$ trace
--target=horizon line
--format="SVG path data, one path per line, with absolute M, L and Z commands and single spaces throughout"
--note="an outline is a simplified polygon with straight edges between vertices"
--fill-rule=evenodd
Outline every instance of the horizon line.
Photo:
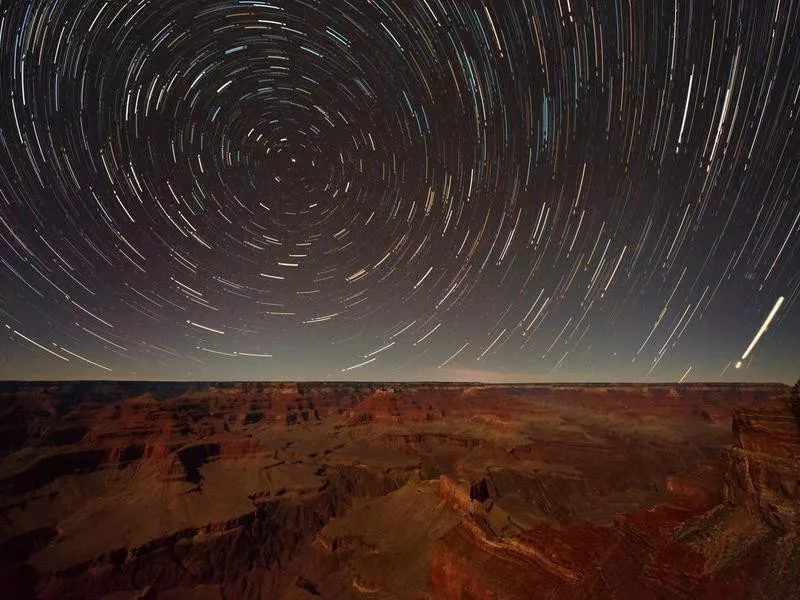
M 0 379 L 0 385 L 5 384 L 35 383 L 46 384 L 103 383 L 152 383 L 175 384 L 241 384 L 245 383 L 276 384 L 366 384 L 443 385 L 523 386 L 567 386 L 571 385 L 612 386 L 687 386 L 710 385 L 779 385 L 789 387 L 794 384 L 780 381 L 694 381 L 690 382 L 662 381 L 647 382 L 626 380 L 612 381 L 519 381 L 493 382 L 462 380 L 373 380 L 363 379 L 295 380 L 201 379 Z

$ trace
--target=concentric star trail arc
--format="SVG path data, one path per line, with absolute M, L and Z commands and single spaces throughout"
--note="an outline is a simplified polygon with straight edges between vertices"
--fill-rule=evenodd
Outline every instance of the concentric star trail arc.
M 0 324 L 0 377 L 19 379 L 336 379 L 345 374 L 376 380 L 703 380 L 720 376 L 791 381 L 800 362 L 800 169 L 800 52 L 797 1 L 667 1 L 395 0 L 194 0 L 154 3 L 147 0 L 21 0 L 0 6 Z M 748 350 L 746 369 L 730 369 L 777 298 L 783 304 Z

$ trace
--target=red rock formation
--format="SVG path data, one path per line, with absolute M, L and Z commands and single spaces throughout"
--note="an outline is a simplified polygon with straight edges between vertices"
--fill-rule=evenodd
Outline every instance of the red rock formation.
M 507 538 L 466 522 L 438 542 L 429 576 L 432 598 L 524 598 L 533 593 L 542 598 L 654 598 L 777 598 L 800 597 L 800 539 L 797 534 L 800 484 L 800 426 L 788 397 L 774 398 L 760 407 L 737 410 L 733 416 L 734 447 L 727 451 L 727 464 L 700 461 L 691 472 L 667 477 L 668 502 L 619 516 L 612 526 L 557 525 L 549 521 Z M 443 496 L 463 507 L 464 491 L 460 493 L 449 479 L 440 485 Z M 726 504 L 721 504 L 724 467 Z
M 773 526 L 789 531 L 797 532 L 800 527 L 800 420 L 793 410 L 792 401 L 788 396 L 773 399 L 758 408 L 744 409 L 735 412 L 733 419 L 734 447 L 728 453 L 728 467 L 726 482 L 726 496 L 730 502 L 743 505 L 751 512 L 758 515 Z
M 365 598 L 784 598 L 800 589 L 798 529 L 798 425 L 788 400 L 774 400 L 757 410 L 755 404 L 787 391 L 781 386 L 533 386 L 75 383 L 71 384 L 0 384 L 0 483 L 0 587 L 16 598 L 114 598 Z M 735 446 L 720 458 L 731 439 L 728 423 L 734 403 L 744 406 L 734 417 Z

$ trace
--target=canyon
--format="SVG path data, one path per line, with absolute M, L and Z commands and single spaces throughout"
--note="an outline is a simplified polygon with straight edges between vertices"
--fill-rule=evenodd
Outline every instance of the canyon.
M 136 600 L 299 599 L 581 599 L 800 598 L 800 401 L 797 390 L 781 384 L 662 384 L 510 385 L 407 383 L 332 383 L 0 382 L 0 586 L 8 598 Z

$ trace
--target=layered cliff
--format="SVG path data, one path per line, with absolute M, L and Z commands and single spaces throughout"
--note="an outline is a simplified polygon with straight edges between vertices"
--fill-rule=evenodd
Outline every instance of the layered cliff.
M 760 405 L 736 409 L 732 416 L 733 445 L 722 449 L 718 460 L 700 460 L 691 470 L 666 477 L 666 495 L 651 506 L 634 508 L 617 505 L 620 511 L 610 526 L 590 518 L 577 523 L 564 518 L 564 513 L 551 510 L 547 519 L 527 529 L 497 528 L 502 519 L 500 486 L 487 477 L 460 490 L 449 481 L 442 486 L 442 496 L 470 517 L 437 543 L 431 567 L 430 588 L 431 598 L 616 598 L 726 599 L 730 598 L 779 599 L 800 597 L 800 418 L 791 397 L 785 392 Z M 530 504 L 553 507 L 546 497 L 538 496 Z
M 795 589 L 791 565 L 800 563 L 797 553 L 797 433 L 782 400 L 763 401 L 787 394 L 783 386 L 508 386 L 320 384 L 2 384 L 0 397 L 0 586 L 15 598 L 205 599 L 314 598 L 776 598 Z M 733 407 L 735 443 L 731 449 L 730 420 Z
M 726 493 L 730 502 L 744 506 L 751 512 L 777 528 L 796 533 L 800 530 L 800 418 L 791 397 L 787 396 L 772 399 L 759 407 L 739 410 L 734 413 L 733 422 L 734 445 L 728 454 L 728 467 L 726 483 Z

